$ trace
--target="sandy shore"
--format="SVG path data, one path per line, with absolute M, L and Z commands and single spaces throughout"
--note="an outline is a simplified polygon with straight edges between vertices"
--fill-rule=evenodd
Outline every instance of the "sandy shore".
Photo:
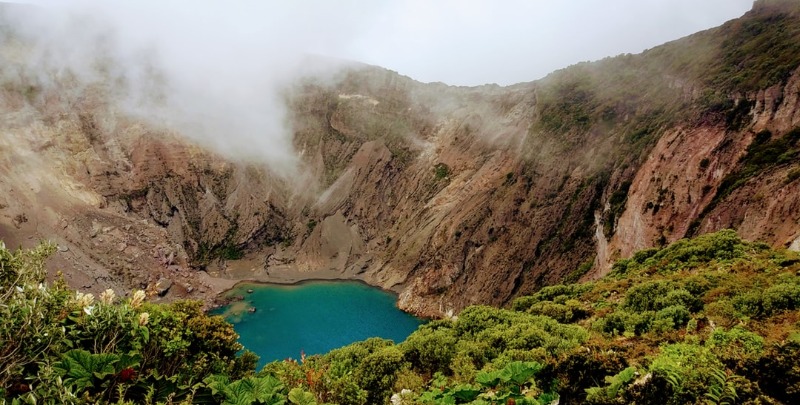
M 273 284 L 295 284 L 306 281 L 319 280 L 356 280 L 366 282 L 362 278 L 355 274 L 332 269 L 313 271 L 301 271 L 296 266 L 288 265 L 275 266 L 265 269 L 263 265 L 263 260 L 257 259 L 244 258 L 239 260 L 225 262 L 224 267 L 214 266 L 208 268 L 204 280 L 213 289 L 215 294 L 219 295 L 232 288 L 240 282 L 253 282 Z

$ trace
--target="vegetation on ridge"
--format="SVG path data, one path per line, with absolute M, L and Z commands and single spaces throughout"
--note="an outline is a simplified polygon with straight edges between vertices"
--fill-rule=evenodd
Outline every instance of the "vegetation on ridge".
M 400 343 L 374 338 L 320 355 L 272 363 L 256 373 L 254 354 L 240 351 L 233 328 L 221 318 L 204 315 L 196 301 L 162 305 L 143 303 L 143 291 L 122 300 L 109 291 L 98 298 L 69 290 L 61 281 L 45 286 L 42 262 L 54 249 L 49 245 L 13 252 L 0 247 L 0 280 L 2 284 L 0 338 L 0 395 L 11 403 L 90 403 L 369 404 L 385 403 L 402 404 L 548 404 L 558 398 L 564 403 L 795 403 L 800 398 L 800 259 L 795 253 L 775 251 L 762 244 L 741 241 L 732 231 L 725 231 L 680 241 L 663 249 L 647 249 L 616 263 L 610 276 L 594 282 L 551 286 L 515 301 L 509 309 L 475 306 L 465 309 L 456 319 L 431 321 Z
M 644 155 L 666 129 L 695 122 L 724 125 L 733 130 L 742 129 L 754 106 L 755 92 L 774 86 L 784 86 L 800 64 L 800 8 L 797 3 L 785 1 L 756 9 L 719 27 L 700 32 L 679 40 L 657 46 L 638 55 L 624 54 L 594 62 L 584 62 L 554 72 L 535 84 L 536 94 L 535 118 L 526 139 L 524 155 L 548 162 L 553 157 L 549 155 L 538 155 L 541 151 L 574 159 L 576 146 L 593 151 L 583 164 L 596 169 L 632 165 Z

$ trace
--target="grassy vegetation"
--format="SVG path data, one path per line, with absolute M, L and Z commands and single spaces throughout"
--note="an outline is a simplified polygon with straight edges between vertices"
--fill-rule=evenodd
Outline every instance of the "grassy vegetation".
M 254 354 L 241 352 L 231 325 L 218 318 L 205 315 L 196 301 L 162 305 L 144 304 L 141 291 L 124 300 L 107 291 L 98 299 L 70 291 L 62 282 L 44 286 L 43 261 L 54 249 L 47 245 L 28 251 L 0 250 L 0 280 L 2 284 L 0 338 L 0 396 L 13 403 L 166 403 L 295 404 L 337 403 L 342 404 L 508 404 L 549 404 L 558 397 L 562 403 L 620 404 L 625 403 L 797 403 L 800 396 L 800 258 L 796 253 L 775 251 L 762 244 L 742 241 L 731 230 L 689 239 L 664 248 L 644 250 L 616 263 L 610 276 L 592 283 L 555 285 L 517 300 L 507 309 L 478 306 L 466 308 L 456 319 L 429 321 L 399 345 L 377 337 L 320 355 L 272 363 L 256 373 Z
M 720 59 L 706 68 L 708 73 L 702 72 L 703 76 L 709 78 L 709 82 L 716 88 L 731 90 L 748 91 L 762 89 L 777 83 L 785 82 L 800 63 L 800 27 L 797 23 L 797 5 L 785 1 L 784 10 L 777 12 L 754 13 L 749 17 L 727 24 L 720 28 L 718 34 L 726 37 L 719 49 Z

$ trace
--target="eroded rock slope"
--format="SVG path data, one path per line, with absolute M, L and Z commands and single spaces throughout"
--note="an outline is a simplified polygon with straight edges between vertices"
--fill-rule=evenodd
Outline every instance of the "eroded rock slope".
M 115 82 L 77 83 L 67 77 L 46 84 L 25 72 L 24 49 L 7 37 L 3 49 L 0 139 L 0 238 L 13 247 L 49 238 L 62 246 L 53 264 L 74 287 L 93 290 L 149 287 L 169 298 L 187 296 L 206 298 L 230 283 L 219 279 L 251 278 L 282 281 L 306 277 L 357 278 L 400 293 L 400 307 L 418 314 L 439 317 L 475 303 L 504 304 L 515 296 L 560 281 L 596 277 L 608 271 L 611 262 L 638 249 L 661 245 L 691 234 L 735 227 L 746 238 L 763 240 L 775 246 L 800 248 L 800 167 L 798 163 L 800 114 L 800 18 L 793 2 L 758 2 L 746 16 L 717 28 L 634 55 L 623 55 L 558 71 L 540 81 L 507 87 L 491 85 L 470 88 L 421 83 L 377 67 L 351 66 L 324 80 L 301 78 L 286 91 L 291 132 L 300 163 L 295 175 L 275 174 L 262 164 L 227 158 L 183 137 L 125 113 L 115 102 Z

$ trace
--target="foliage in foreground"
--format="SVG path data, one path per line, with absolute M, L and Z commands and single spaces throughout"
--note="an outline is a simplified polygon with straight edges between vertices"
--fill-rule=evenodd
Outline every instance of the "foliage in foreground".
M 258 359 L 250 353 L 237 354 L 242 348 L 231 325 L 219 317 L 209 317 L 202 311 L 200 302 L 188 301 L 163 306 L 145 303 L 145 293 L 139 290 L 124 300 L 109 289 L 96 300 L 91 294 L 75 293 L 59 281 L 49 287 L 45 283 L 44 261 L 55 247 L 45 243 L 32 250 L 9 251 L 0 241 L 0 339 L 0 397 L 11 403 L 49 403 L 60 404 L 126 402 L 135 403 L 178 402 L 185 399 L 215 403 L 236 398 L 239 393 L 235 384 L 226 384 L 225 390 L 219 390 L 216 378 L 220 375 L 235 380 L 249 392 L 257 392 L 252 386 L 262 389 L 280 387 L 278 380 L 245 378 L 251 374 Z
M 766 245 L 741 241 L 731 230 L 689 239 L 662 249 L 648 249 L 616 263 L 610 275 L 592 283 L 551 286 L 515 301 L 508 310 L 475 305 L 464 310 L 457 319 L 429 321 L 399 345 L 377 337 L 320 355 L 272 363 L 256 374 L 252 353 L 235 354 L 241 349 L 231 326 L 218 317 L 205 316 L 198 303 L 186 302 L 164 305 L 142 304 L 140 293 L 122 301 L 106 293 L 98 301 L 70 291 L 61 283 L 43 286 L 42 260 L 53 250 L 47 244 L 30 251 L 0 250 L 0 281 L 3 285 L 0 310 L 7 321 L 0 325 L 0 381 L 6 401 L 25 403 L 119 403 L 337 404 L 549 404 L 558 399 L 562 403 L 623 404 L 627 403 L 712 404 L 735 403 L 800 403 L 800 260 L 795 253 L 770 250 Z

